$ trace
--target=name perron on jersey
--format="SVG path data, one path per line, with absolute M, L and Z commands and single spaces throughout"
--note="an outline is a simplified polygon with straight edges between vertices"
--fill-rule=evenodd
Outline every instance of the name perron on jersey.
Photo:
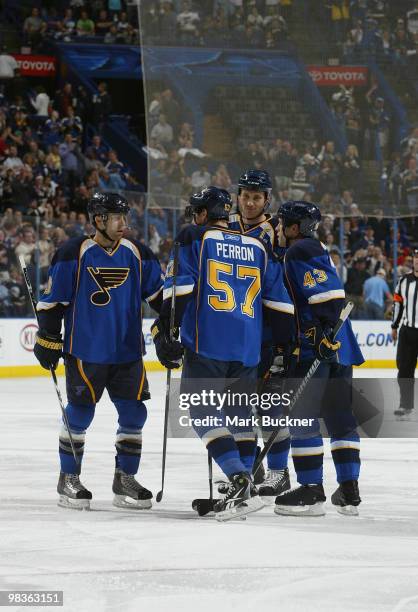
M 158 261 L 148 247 L 136 242 L 123 238 L 111 253 L 107 251 L 91 238 L 84 237 L 71 240 L 64 244 L 56 253 L 51 264 L 47 287 L 37 308 L 43 316 L 60 304 L 66 307 L 64 313 L 64 351 L 86 362 L 114 364 L 134 361 L 140 358 L 142 353 L 142 323 L 141 308 L 143 300 L 151 301 L 157 297 L 162 288 L 163 283 L 161 269 Z
M 218 227 L 207 227 L 187 226 L 176 239 L 180 242 L 178 269 L 176 284 L 176 296 L 188 296 L 181 322 L 181 338 L 184 345 L 202 356 L 223 361 L 238 361 L 247 366 L 256 366 L 260 359 L 263 319 L 263 307 L 279 313 L 293 314 L 293 307 L 283 283 L 281 267 L 271 260 L 263 243 L 252 237 Z M 172 262 L 171 258 L 164 285 L 164 306 L 172 295 Z

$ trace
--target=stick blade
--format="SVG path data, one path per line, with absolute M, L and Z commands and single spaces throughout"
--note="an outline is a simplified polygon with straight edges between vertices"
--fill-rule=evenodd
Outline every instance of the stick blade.
M 219 500 L 215 499 L 211 500 L 206 498 L 198 498 L 192 501 L 192 506 L 193 510 L 197 512 L 199 516 L 205 516 L 209 513 L 214 511 L 214 505 Z
M 156 498 L 156 502 L 159 503 L 161 502 L 163 495 L 163 491 L 161 490 L 157 493 Z

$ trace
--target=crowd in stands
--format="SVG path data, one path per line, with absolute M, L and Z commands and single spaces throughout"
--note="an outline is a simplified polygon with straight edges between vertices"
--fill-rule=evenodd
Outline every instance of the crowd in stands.
M 102 139 L 99 130 L 112 108 L 105 82 L 99 85 L 99 92 L 91 99 L 82 88 L 75 92 L 69 82 L 51 99 L 41 88 L 24 98 L 4 95 L 0 101 L 0 317 L 29 313 L 16 256 L 23 253 L 33 278 L 42 288 L 46 280 L 47 266 L 53 250 L 69 238 L 91 231 L 85 212 L 88 199 L 98 189 L 137 191 L 132 199 L 131 234 L 141 240 L 145 239 L 164 264 L 168 258 L 173 236 L 183 221 L 181 211 L 191 193 L 210 183 L 235 192 L 240 170 L 250 167 L 268 169 L 274 182 L 271 212 L 288 199 L 305 199 L 318 202 L 324 214 L 319 236 L 328 249 L 349 295 L 357 304 L 356 316 L 360 318 L 381 318 L 388 315 L 393 284 L 394 259 L 400 275 L 412 268 L 411 247 L 418 242 L 417 225 L 412 217 L 398 223 L 398 255 L 394 258 L 394 224 L 380 207 L 362 206 L 363 160 L 373 158 L 374 143 L 378 141 L 387 164 L 387 182 L 396 198 L 414 215 L 418 210 L 418 129 L 411 131 L 400 152 L 391 154 L 391 117 L 377 84 L 373 81 L 367 92 L 343 88 L 334 92 L 329 102 L 335 119 L 345 132 L 349 145 L 344 153 L 337 152 L 334 141 L 313 140 L 302 144 L 277 135 L 274 140 L 250 142 L 239 149 L 233 162 L 215 158 L 196 144 L 194 127 L 188 112 L 168 87 L 153 91 L 148 108 L 149 140 L 145 150 L 149 157 L 152 196 L 147 200 L 135 178 Z M 287 39 L 293 0 L 222 0 L 204 1 L 176 0 L 160 2 L 144 0 L 141 11 L 147 21 L 147 36 L 164 31 L 165 44 L 204 45 L 210 39 L 216 47 L 226 38 L 243 41 L 248 30 L 256 46 L 266 46 L 273 27 L 279 21 L 282 34 L 275 39 L 277 43 Z M 86 39 L 93 33 L 106 37 L 117 22 L 128 20 L 133 28 L 136 2 L 71 0 L 48 10 L 33 7 L 31 17 L 43 23 L 29 42 L 36 45 L 47 35 L 65 39 L 61 26 L 65 15 L 75 21 L 70 36 L 82 37 L 77 25 L 79 21 L 91 21 L 85 32 Z M 306 11 L 319 11 L 332 26 L 335 40 L 344 55 L 354 26 L 369 28 L 373 18 L 383 27 L 378 11 L 382 10 L 388 23 L 399 20 L 399 11 L 380 1 L 322 2 L 319 8 L 306 1 Z M 411 35 L 414 11 L 402 3 L 405 27 Z M 89 122 L 96 125 L 98 133 L 89 139 L 83 127 Z M 344 17 L 344 23 L 336 23 L 337 8 Z M 108 32 L 100 27 L 110 18 Z M 35 30 L 33 21 L 29 21 L 29 31 Z M 340 216 L 345 216 L 342 232 Z
M 356 63 L 372 56 L 380 63 L 398 66 L 405 66 L 411 56 L 415 55 L 418 41 L 418 6 L 415 0 L 408 0 L 401 2 L 390 2 L 386 0 L 368 0 L 364 2 L 351 2 L 345 0 L 331 3 L 331 20 L 333 28 L 335 42 L 340 46 L 344 60 L 348 63 Z
M 162 217 L 166 216 L 163 194 L 168 190 L 183 199 L 184 205 L 190 192 L 210 183 L 236 192 L 236 183 L 240 169 L 250 167 L 268 169 L 274 181 L 271 211 L 275 212 L 280 204 L 289 199 L 305 199 L 318 202 L 325 216 L 320 229 L 320 237 L 329 250 L 349 296 L 356 302 L 356 317 L 373 319 L 389 316 L 393 286 L 394 244 L 393 223 L 378 206 L 373 210 L 367 205 L 367 212 L 362 211 L 362 156 L 374 131 L 383 149 L 388 150 L 390 117 L 386 112 L 384 100 L 379 96 L 376 84 L 372 83 L 364 97 L 364 107 L 360 108 L 353 95 L 353 91 L 342 88 L 333 95 L 333 113 L 344 115 L 347 139 L 350 143 L 344 154 L 340 154 L 332 141 L 323 142 L 314 141 L 298 147 L 288 140 L 278 138 L 271 144 L 262 141 L 252 142 L 238 153 L 233 163 L 221 163 L 195 147 L 193 125 L 185 120 L 187 116 L 169 89 L 155 92 L 150 102 L 148 112 L 152 137 L 148 151 L 150 155 L 152 191 L 155 198 L 153 205 Z M 412 268 L 411 246 L 418 242 L 418 227 L 413 218 L 398 221 L 398 255 L 396 259 L 399 275 Z M 412 198 L 412 182 L 418 186 L 416 169 L 418 146 L 416 129 L 404 144 L 403 166 L 409 168 L 402 173 L 402 180 L 408 183 L 408 195 Z M 151 224 L 153 250 L 159 254 L 159 243 L 166 235 L 166 229 Z M 340 223 L 341 216 L 345 217 L 342 238 Z M 187 155 L 181 155 L 186 141 L 188 145 Z M 395 165 L 391 171 L 391 181 L 395 173 Z M 396 168 L 401 171 L 401 163 Z
M 7 90 L 13 87 L 13 82 L 2 85 L 0 93 L 0 316 L 20 315 L 29 312 L 16 257 L 23 253 L 34 282 L 42 288 L 46 280 L 46 274 L 51 255 L 55 248 L 70 237 L 86 233 L 86 204 L 92 193 L 100 189 L 134 191 L 140 194 L 143 189 L 130 170 L 118 157 L 117 152 L 109 148 L 100 135 L 100 128 L 111 109 L 111 102 L 105 82 L 100 84 L 97 93 L 90 97 L 81 89 L 75 91 L 71 83 L 67 83 L 51 98 L 41 86 L 24 97 L 11 95 Z M 87 120 L 98 128 L 89 138 L 85 132 Z
M 143 35 L 148 44 L 218 47 L 237 47 L 274 49 L 283 47 L 287 40 L 289 27 L 288 22 L 292 6 L 292 0 L 264 0 L 260 1 L 232 0 L 165 0 L 160 3 L 154 0 L 145 0 L 141 9 L 143 22 Z
M 78 42 L 103 42 L 107 44 L 125 44 L 134 45 L 139 44 L 139 35 L 137 2 L 121 0 L 68 0 L 63 2 L 51 3 L 46 6 L 44 2 L 37 6 L 34 2 L 29 15 L 23 17 L 23 43 L 35 50 L 39 49 L 47 38 L 67 42 L 76 40 Z
M 288 38 L 288 21 L 291 14 L 293 0 L 162 0 L 144 0 L 141 4 L 142 33 L 147 44 L 265 48 L 277 48 L 282 46 Z M 139 44 L 138 0 L 67 0 L 47 7 L 34 5 L 23 21 L 24 43 L 35 49 L 39 48 L 47 37 L 56 40 L 94 42 L 100 41 L 113 44 Z

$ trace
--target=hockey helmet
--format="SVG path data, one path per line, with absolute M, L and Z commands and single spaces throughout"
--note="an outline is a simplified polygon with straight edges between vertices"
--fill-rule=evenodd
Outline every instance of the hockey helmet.
M 317 229 L 321 219 L 321 213 L 319 209 L 315 204 L 301 200 L 302 201 L 288 201 L 282 204 L 277 212 L 277 216 L 282 219 L 285 228 L 294 224 L 298 224 L 300 229 L 300 234 L 307 237 L 312 236 Z
M 117 193 L 109 192 L 96 192 L 88 202 L 87 209 L 91 223 L 94 225 L 94 220 L 95 216 L 101 216 L 106 218 L 109 213 L 117 213 L 126 215 L 129 213 L 130 209 L 127 199 Z
M 185 214 L 186 218 L 192 219 L 193 215 L 202 211 L 203 210 L 207 210 L 207 217 L 209 221 L 224 220 L 228 220 L 232 204 L 231 196 L 228 191 L 214 186 L 209 186 L 191 196 L 189 200 L 189 206 L 186 207 Z

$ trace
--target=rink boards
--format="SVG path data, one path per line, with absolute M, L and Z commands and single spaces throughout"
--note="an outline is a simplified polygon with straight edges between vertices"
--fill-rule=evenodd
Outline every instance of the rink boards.
M 33 355 L 33 349 L 37 325 L 35 319 L 0 319 L 0 377 L 48 375 L 47 371 L 38 366 Z M 390 321 L 353 321 L 352 325 L 358 341 L 366 361 L 362 367 L 371 368 L 395 368 L 396 349 L 391 336 Z M 164 369 L 157 360 L 150 330 L 153 319 L 145 319 L 143 327 L 146 349 L 144 360 L 148 371 Z M 63 373 L 63 366 L 59 365 L 58 374 Z

